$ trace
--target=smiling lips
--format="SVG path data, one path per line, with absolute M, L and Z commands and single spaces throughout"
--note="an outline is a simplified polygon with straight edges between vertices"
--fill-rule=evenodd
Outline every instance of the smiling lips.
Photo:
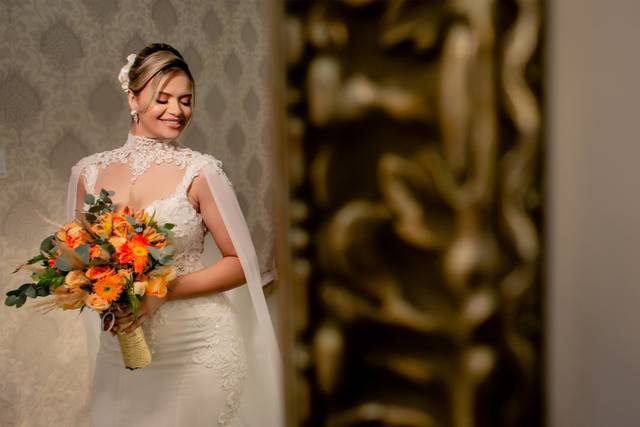
M 182 125 L 182 120 L 176 119 L 159 119 L 162 121 L 169 127 L 176 129 L 181 127 Z

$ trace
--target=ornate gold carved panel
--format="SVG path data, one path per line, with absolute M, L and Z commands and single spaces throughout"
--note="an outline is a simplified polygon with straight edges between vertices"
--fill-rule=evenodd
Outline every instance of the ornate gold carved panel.
M 542 2 L 538 0 L 401 0 L 286 1 L 287 65 L 288 69 L 286 158 L 290 191 L 287 269 L 290 273 L 292 302 L 290 392 L 292 425 L 344 427 L 351 426 L 533 426 L 542 424 L 542 319 L 541 246 L 542 242 L 541 51 Z

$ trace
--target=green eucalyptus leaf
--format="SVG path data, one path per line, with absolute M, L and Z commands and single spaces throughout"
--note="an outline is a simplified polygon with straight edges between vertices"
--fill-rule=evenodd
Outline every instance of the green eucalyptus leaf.
M 147 248 L 149 252 L 154 259 L 158 260 L 163 256 L 162 252 L 158 249 L 154 247 L 150 246 L 147 246 Z
M 40 251 L 45 253 L 49 253 L 55 246 L 55 235 L 51 235 L 42 240 L 40 247 Z
M 55 262 L 54 266 L 59 269 L 63 271 L 68 272 L 72 270 L 72 268 L 67 262 L 62 259 L 62 257 L 58 257 Z
M 41 286 L 37 287 L 37 296 L 43 297 L 49 295 L 50 293 L 49 288 L 47 287 L 46 287 Z
M 160 258 L 159 261 L 161 264 L 166 265 L 172 264 L 173 260 L 173 258 L 169 256 L 164 256 Z
M 90 194 L 86 194 L 84 198 L 84 202 L 89 205 L 93 205 L 95 203 L 95 199 L 94 195 Z
M 90 247 L 88 244 L 84 244 L 79 246 L 75 249 L 75 252 L 79 255 L 85 265 L 89 263 L 90 255 Z
M 23 294 L 19 296 L 18 295 L 17 300 L 15 306 L 18 308 L 22 306 L 26 301 L 26 295 Z
M 10 306 L 15 306 L 17 303 L 19 299 L 19 296 L 17 295 L 8 295 L 5 300 L 5 305 Z
M 35 298 L 37 293 L 36 289 L 34 285 L 30 285 L 32 286 L 27 287 L 24 293 L 27 297 L 34 298 Z

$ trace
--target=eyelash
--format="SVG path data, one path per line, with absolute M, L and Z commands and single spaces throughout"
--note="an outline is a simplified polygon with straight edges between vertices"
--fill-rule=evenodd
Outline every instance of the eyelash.
M 168 101 L 157 100 L 156 102 L 160 104 L 166 104 L 167 102 Z M 191 103 L 189 102 L 187 103 L 181 103 L 185 106 L 191 106 Z

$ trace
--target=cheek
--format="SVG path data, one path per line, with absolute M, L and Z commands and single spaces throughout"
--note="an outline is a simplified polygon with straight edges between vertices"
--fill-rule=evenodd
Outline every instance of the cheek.
M 159 104 L 154 104 L 148 109 L 146 113 L 147 117 L 152 118 L 156 118 L 160 117 L 163 113 L 165 109 L 163 105 Z

